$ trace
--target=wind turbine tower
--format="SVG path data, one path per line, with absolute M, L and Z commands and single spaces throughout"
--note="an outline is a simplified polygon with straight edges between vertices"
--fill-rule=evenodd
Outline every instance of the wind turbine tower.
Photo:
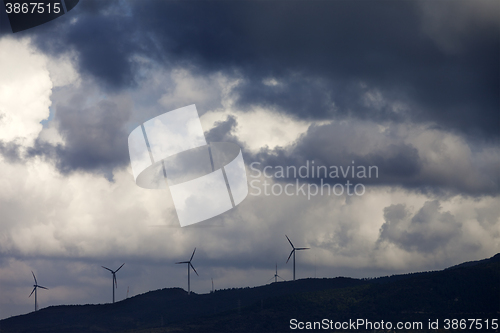
M 196 275 L 200 276 L 199 275 L 192 264 L 191 263 L 192 260 L 194 256 L 196 249 L 197 248 L 195 248 L 189 261 L 177 262 L 175 263 L 178 264 L 187 264 L 188 274 L 188 295 L 190 295 L 190 269 L 192 268 L 196 274 Z
M 279 276 L 277 272 L 277 264 L 276 262 L 275 268 L 276 268 L 274 277 L 275 279 L 275 284 L 277 281 L 278 277 L 284 280 L 285 282 L 286 280 Z
M 282 277 L 278 275 L 277 270 L 277 262 L 275 268 L 276 268 L 275 272 L 275 275 L 269 280 L 268 281 L 268 282 L 274 278 L 275 280 L 275 284 L 278 280 L 278 278 L 282 279 L 282 280 L 286 281 L 286 280 L 282 278 Z
M 102 266 L 101 267 L 111 272 L 112 274 L 112 286 L 113 300 L 113 304 L 115 301 L 115 288 L 117 288 L 117 284 L 116 273 L 122 268 L 125 263 L 123 263 L 119 268 L 114 271 L 106 267 Z
M 288 258 L 286 263 L 288 263 L 289 260 L 292 255 L 293 255 L 293 281 L 295 281 L 295 255 L 296 251 L 302 250 L 306 250 L 310 248 L 295 248 L 293 244 L 290 240 L 287 235 L 285 235 L 289 242 L 292 247 L 292 250 Z
M 39 310 L 38 309 L 37 302 L 37 289 L 40 288 L 48 290 L 48 288 L 38 285 L 36 278 L 33 272 L 32 270 L 32 274 L 34 278 L 35 283 L 32 291 L 29 296 L 30 298 L 32 294 L 35 293 L 35 311 Z

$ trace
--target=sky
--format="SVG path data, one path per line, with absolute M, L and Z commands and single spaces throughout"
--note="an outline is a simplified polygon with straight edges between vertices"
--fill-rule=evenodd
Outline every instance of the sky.
M 467 261 L 488 258 L 500 252 L 500 112 L 500 3 L 496 1 L 240 1 L 82 0 L 68 13 L 43 25 L 12 34 L 4 9 L 0 10 L 0 319 L 33 311 L 32 270 L 40 284 L 50 289 L 38 291 L 39 308 L 64 304 L 94 304 L 111 302 L 111 274 L 100 265 L 115 269 L 126 263 L 117 274 L 116 300 L 163 288 L 187 287 L 186 267 L 173 263 L 187 260 L 196 246 L 193 264 L 200 276 L 191 274 L 192 292 L 209 293 L 212 278 L 216 289 L 264 285 L 273 277 L 276 263 L 280 277 L 292 280 L 288 235 L 296 247 L 311 248 L 297 253 L 297 278 L 350 276 L 362 278 L 441 269 Z M 209 220 L 181 229 L 170 191 L 144 189 L 134 184 L 127 142 L 130 131 L 153 117 L 195 103 L 207 142 L 234 142 L 242 149 L 249 185 L 249 195 L 236 207 Z M 307 165 L 340 171 L 325 177 L 280 174 L 278 170 L 297 170 Z M 326 194 L 327 186 L 345 189 L 342 194 Z M 370 177 L 357 172 L 375 166 Z M 291 195 L 280 193 L 288 184 Z

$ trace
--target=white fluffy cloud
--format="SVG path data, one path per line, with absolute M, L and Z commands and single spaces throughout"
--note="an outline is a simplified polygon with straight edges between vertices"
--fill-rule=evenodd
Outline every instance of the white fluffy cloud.
M 25 146 L 31 146 L 42 129 L 41 121 L 49 117 L 50 98 L 53 85 L 47 67 L 47 57 L 39 54 L 31 47 L 28 39 L 17 40 L 12 38 L 4 37 L 0 41 L 0 83 L 0 140 L 7 142 L 14 141 Z

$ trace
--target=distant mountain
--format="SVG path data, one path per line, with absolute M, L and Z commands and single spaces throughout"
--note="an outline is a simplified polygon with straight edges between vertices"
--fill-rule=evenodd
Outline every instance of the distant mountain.
M 339 322 L 361 319 L 379 322 L 417 321 L 423 323 L 424 330 L 414 330 L 425 333 L 429 320 L 439 320 L 441 327 L 446 319 L 460 319 L 479 318 L 491 320 L 500 317 L 500 253 L 491 258 L 475 262 L 462 264 L 440 271 L 399 275 L 374 279 L 355 279 L 342 277 L 327 279 L 305 279 L 294 281 L 274 283 L 260 287 L 219 290 L 209 294 L 187 294 L 184 290 L 177 288 L 163 289 L 142 294 L 113 304 L 93 305 L 52 306 L 33 313 L 0 320 L 0 332 L 65 332 L 128 332 L 132 333 L 159 332 L 291 332 L 290 320 L 294 318 L 303 322 L 321 322 L 324 318 Z

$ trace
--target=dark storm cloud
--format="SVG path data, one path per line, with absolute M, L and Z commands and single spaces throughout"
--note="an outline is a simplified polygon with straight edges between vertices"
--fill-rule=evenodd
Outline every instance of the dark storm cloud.
M 12 31 L 6 10 L 5 6 L 4 1 L 0 1 L 0 38 L 7 35 L 11 35 Z
M 71 13 L 33 29 L 19 33 L 15 36 L 33 36 L 37 46 L 45 52 L 57 54 L 73 49 L 77 52 L 77 61 L 81 73 L 97 79 L 106 90 L 119 91 L 138 84 L 137 62 L 133 58 L 138 55 L 154 60 L 168 68 L 181 66 L 199 74 L 208 74 L 219 71 L 242 79 L 233 91 L 237 106 L 241 111 L 256 106 L 270 107 L 303 119 L 364 119 L 377 122 L 432 122 L 436 127 L 495 139 L 499 133 L 499 40 L 498 24 L 483 22 L 476 16 L 467 17 L 472 21 L 465 33 L 451 31 L 461 47 L 451 52 L 444 49 L 423 28 L 427 23 L 418 2 L 296 1 L 243 2 L 215 1 L 87 1 L 80 3 Z M 77 111 L 76 104 L 70 107 L 61 106 L 55 119 L 59 121 L 59 128 L 68 141 L 67 147 L 54 150 L 61 170 L 68 172 L 75 169 L 94 170 L 127 164 L 126 136 L 119 127 L 128 115 L 110 111 L 110 106 L 100 105 L 92 112 Z M 255 158 L 262 161 L 283 158 L 279 163 L 297 164 L 307 159 L 318 159 L 328 165 L 347 165 L 353 160 L 360 164 L 379 166 L 386 184 L 397 184 L 404 180 L 404 186 L 423 188 L 431 186 L 432 180 L 420 177 L 422 162 L 414 146 L 399 140 L 363 153 L 351 151 L 341 152 L 334 146 L 347 140 L 330 132 L 325 128 L 315 128 L 290 151 L 264 152 Z M 234 139 L 230 131 L 236 121 L 229 119 L 208 134 L 210 138 Z M 446 19 L 432 31 L 436 34 L 452 29 L 458 20 Z M 498 182 L 493 182 L 486 192 L 498 191 Z M 451 9 L 463 6 L 462 2 L 452 2 Z M 82 135 L 88 125 L 93 136 Z M 494 3 L 489 1 L 478 1 L 476 6 Z M 118 121 L 107 121 L 111 112 Z M 464 187 L 447 183 L 458 190 Z
M 71 25 L 69 14 L 32 32 L 38 34 L 38 46 L 49 52 L 73 48 L 79 53 L 80 70 L 98 78 L 109 87 L 117 89 L 135 84 L 133 56 L 141 54 L 170 66 L 183 66 L 199 72 L 223 71 L 230 75 L 243 75 L 242 83 L 236 87 L 239 107 L 243 109 L 258 105 L 273 106 L 302 118 L 317 119 L 352 116 L 365 119 L 428 122 L 435 122 L 438 126 L 480 136 L 498 136 L 499 80 L 499 38 L 498 23 L 482 22 L 481 17 L 465 17 L 472 22 L 463 33 L 457 31 L 453 37 L 462 46 L 453 53 L 445 51 L 424 30 L 426 24 L 418 2 L 305 1 L 233 2 L 226 1 L 209 2 L 145 1 L 105 2 L 84 1 L 72 11 L 78 20 Z M 377 89 L 388 101 L 404 101 L 409 109 L 399 114 L 388 104 L 377 107 L 362 102 L 368 89 Z M 443 20 L 435 35 L 460 23 L 453 20 Z M 269 77 L 283 83 L 274 86 L 265 84 Z M 461 8 L 463 2 L 449 2 L 446 6 Z M 492 1 L 478 1 L 476 6 L 493 5 Z
M 133 83 L 132 66 L 127 56 L 134 47 L 129 38 L 121 34 L 116 25 L 110 25 L 98 17 L 91 16 L 82 21 L 75 22 L 76 27 L 68 32 L 67 39 L 67 43 L 68 47 L 76 46 L 79 52 L 80 66 L 86 72 L 112 86 L 126 86 Z M 121 24 L 127 25 L 129 24 L 125 18 Z
M 453 215 L 448 212 L 441 212 L 441 208 L 438 201 L 428 201 L 413 216 L 406 206 L 402 204 L 392 205 L 388 207 L 384 208 L 384 217 L 385 221 L 380 230 L 379 242 L 387 241 L 409 251 L 432 252 L 439 248 L 444 246 L 455 237 L 460 234 L 460 230 L 461 224 L 456 221 Z

